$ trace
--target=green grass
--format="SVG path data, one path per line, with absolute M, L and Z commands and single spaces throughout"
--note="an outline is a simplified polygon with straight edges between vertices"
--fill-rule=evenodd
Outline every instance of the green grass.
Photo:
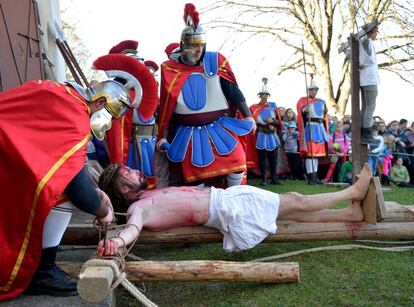
M 300 282 L 291 284 L 268 284 L 252 282 L 159 282 L 145 283 L 146 295 L 160 306 L 377 306 L 414 306 L 414 251 L 406 252 L 386 252 L 367 250 L 343 250 L 341 251 L 326 251 L 304 254 L 279 260 L 289 262 L 294 261 L 300 264 Z M 308 248 L 340 244 L 356 244 L 350 241 L 317 241 L 319 242 L 289 243 L 264 243 L 250 250 L 239 253 L 226 253 L 220 244 L 160 245 L 138 245 L 134 247 L 133 253 L 145 259 L 156 260 L 213 260 L 248 261 L 260 258 Z M 298 181 L 284 181 L 282 186 L 269 186 L 265 188 L 279 193 L 295 191 L 305 194 L 310 194 L 336 191 L 336 187 L 310 186 Z M 400 188 L 393 187 L 391 192 L 384 194 L 385 200 L 391 200 L 403 204 L 414 204 L 414 189 Z M 140 304 L 122 289 L 117 296 L 117 306 L 136 306 Z M 257 185 L 259 180 L 252 179 L 248 184 Z M 138 288 L 143 286 L 137 283 Z M 379 244 L 363 243 L 374 245 Z

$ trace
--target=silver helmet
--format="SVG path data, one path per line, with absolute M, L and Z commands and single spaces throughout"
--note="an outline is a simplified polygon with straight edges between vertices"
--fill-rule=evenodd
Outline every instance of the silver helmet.
M 181 39 L 180 43 L 184 58 L 183 60 L 185 61 L 185 55 L 191 53 L 192 49 L 191 49 L 193 45 L 206 45 L 206 34 L 203 28 L 199 24 L 199 14 L 196 10 L 195 6 L 190 3 L 186 3 L 184 10 L 184 21 L 186 25 L 181 34 Z M 190 55 L 188 60 L 189 64 L 195 64 L 193 60 Z
M 119 82 L 112 80 L 108 80 L 94 84 L 87 88 L 85 93 L 89 101 L 94 101 L 102 97 L 105 97 L 107 102 L 103 109 L 92 114 L 91 119 L 91 129 L 94 135 L 100 140 L 104 139 L 105 132 L 111 128 L 112 118 L 119 119 L 132 107 L 131 98 L 126 88 Z
M 89 87 L 85 90 L 85 94 L 88 101 L 94 101 L 101 97 L 105 97 L 107 102 L 104 108 L 91 115 L 91 129 L 93 133 L 99 140 L 103 140 L 106 131 L 111 128 L 113 118 L 118 119 L 122 117 L 131 107 L 138 107 L 141 102 L 143 95 L 142 87 L 139 81 L 133 72 L 136 65 L 142 65 L 144 70 L 147 71 L 144 65 L 129 56 L 118 54 L 110 54 L 101 57 L 94 61 L 93 65 L 95 69 L 104 70 L 109 80 L 103 81 L 95 84 Z M 136 94 L 132 103 L 129 91 L 132 88 Z M 116 78 L 120 78 L 125 80 L 125 85 L 112 79 Z
M 266 94 L 270 96 L 270 93 L 267 86 L 268 80 L 269 79 L 265 77 L 264 76 L 261 80 L 263 84 L 262 84 L 261 88 L 258 93 L 259 97 L 262 94 Z

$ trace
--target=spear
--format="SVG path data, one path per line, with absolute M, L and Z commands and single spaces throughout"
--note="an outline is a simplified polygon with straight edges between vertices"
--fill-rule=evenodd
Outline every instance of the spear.
M 309 113 L 309 95 L 307 78 L 306 65 L 306 61 L 304 48 L 303 39 L 302 41 L 302 47 L 303 63 L 305 79 L 306 97 L 306 104 L 308 112 L 307 120 L 308 128 L 309 126 L 310 144 L 311 142 L 312 143 L 312 133 L 310 118 Z M 310 150 L 312 162 L 311 164 L 312 166 L 312 179 L 314 185 L 316 182 L 314 166 L 313 160 L 314 160 L 313 152 L 313 148 L 311 143 L 310 146 Z M 306 126 L 305 128 L 304 135 L 304 139 L 306 135 Z M 305 139 L 305 143 L 306 145 L 306 141 Z

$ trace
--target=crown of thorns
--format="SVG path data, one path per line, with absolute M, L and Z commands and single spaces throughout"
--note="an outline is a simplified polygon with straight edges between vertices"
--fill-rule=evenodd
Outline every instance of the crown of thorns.
M 100 189 L 104 191 L 106 191 L 108 187 L 108 186 L 112 181 L 115 175 L 121 166 L 120 164 L 112 164 L 106 168 L 100 177 L 99 186 Z

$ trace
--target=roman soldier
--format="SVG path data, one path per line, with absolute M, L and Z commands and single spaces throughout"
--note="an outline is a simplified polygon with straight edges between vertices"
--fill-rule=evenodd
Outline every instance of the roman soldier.
M 278 148 L 281 144 L 278 133 L 279 133 L 282 126 L 281 117 L 275 102 L 269 102 L 270 93 L 267 86 L 268 80 L 267 78 L 262 78 L 263 85 L 259 91 L 260 102 L 251 106 L 250 109 L 251 113 L 257 124 L 256 137 L 249 141 L 246 152 L 247 156 L 247 163 L 248 169 L 255 169 L 259 167 L 262 185 L 267 185 L 267 170 L 269 165 L 271 180 L 271 184 L 280 184 L 277 173 Z
M 113 220 L 113 213 L 109 199 L 105 193 L 94 187 L 84 166 L 86 161 L 86 148 L 92 132 L 98 139 L 103 139 L 106 130 L 110 129 L 113 118 L 120 119 L 133 104 L 139 104 L 142 97 L 140 91 L 141 84 L 134 74 L 135 61 L 124 55 L 108 55 L 98 59 L 93 63 L 95 68 L 106 72 L 110 79 L 95 84 L 85 89 L 73 83 L 60 84 L 49 80 L 39 80 L 31 81 L 2 93 L 0 97 L 0 146 L 2 154 L 0 161 L 0 185 L 4 191 L 0 208 L 0 249 L 2 256 L 2 269 L 0 273 L 0 301 L 16 297 L 25 290 L 29 294 L 46 294 L 58 296 L 76 295 L 76 280 L 71 278 L 56 265 L 55 259 L 58 246 L 72 215 L 73 206 L 96 216 L 103 225 Z M 127 88 L 134 88 L 137 94 L 132 102 Z M 125 86 L 115 80 L 118 76 L 128 81 Z
M 328 123 L 326 102 L 316 97 L 319 87 L 312 80 L 307 89 L 309 96 L 300 98 L 297 104 L 298 123 L 299 139 L 300 153 L 305 159 L 306 170 L 308 178 L 308 184 L 313 184 L 315 179 L 316 183 L 321 184 L 322 182 L 317 178 L 318 164 L 318 158 L 326 157 L 328 153 L 327 145 L 329 141 L 328 129 Z
M 170 161 L 182 174 L 183 182 L 170 182 L 170 184 L 205 182 L 210 179 L 225 175 L 227 186 L 237 185 L 241 183 L 246 166 L 245 153 L 239 137 L 248 134 L 255 128 L 255 124 L 242 93 L 236 84 L 236 79 L 226 58 L 219 53 L 206 51 L 206 37 L 203 28 L 199 26 L 199 16 L 193 4 L 186 4 L 184 12 L 184 19 L 186 26 L 182 32 L 179 52 L 173 52 L 178 56 L 172 57 L 161 65 L 161 83 L 160 108 L 157 119 L 159 127 L 159 136 L 158 147 L 165 150 Z M 235 115 L 238 110 L 244 119 L 236 119 Z M 170 175 L 177 173 L 170 168 Z M 219 185 L 216 181 L 213 185 Z

